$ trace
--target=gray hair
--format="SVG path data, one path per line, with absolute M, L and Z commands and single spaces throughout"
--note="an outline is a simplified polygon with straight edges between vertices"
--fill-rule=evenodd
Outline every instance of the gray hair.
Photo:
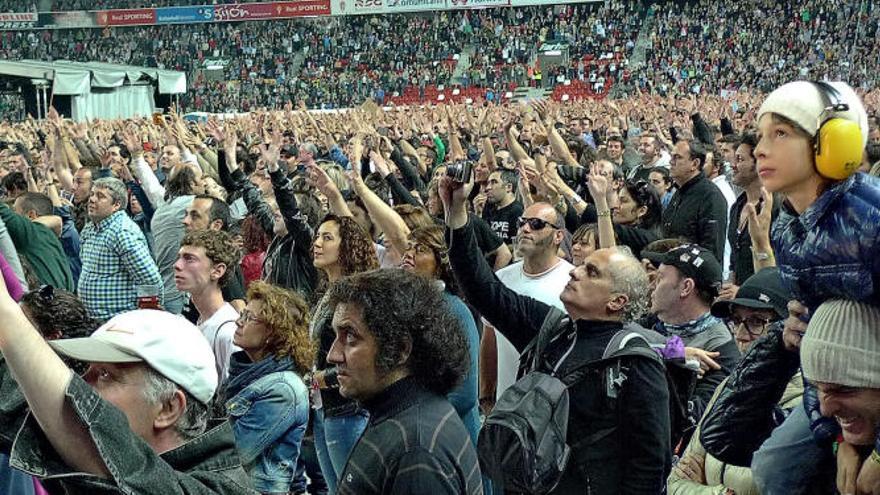
M 186 399 L 186 406 L 184 412 L 173 427 L 184 441 L 188 441 L 202 434 L 206 430 L 209 412 L 207 406 L 196 399 L 188 392 L 150 367 L 145 365 L 143 394 L 146 401 L 152 405 L 165 403 L 173 398 L 178 389 L 183 391 Z
M 107 177 L 103 178 L 100 178 L 93 181 L 92 189 L 100 188 L 108 190 L 114 203 L 120 203 L 120 210 L 125 210 L 128 205 L 128 191 L 126 185 L 119 179 L 111 177 Z
M 624 323 L 634 321 L 646 313 L 648 309 L 648 289 L 649 283 L 647 272 L 629 248 L 625 246 L 616 246 L 612 248 L 616 254 L 622 255 L 624 259 L 609 263 L 609 270 L 612 281 L 611 292 L 625 294 L 629 299 L 622 311 L 621 319 Z
M 300 146 L 305 151 L 309 153 L 314 157 L 318 157 L 318 150 L 315 144 L 311 142 L 307 142 Z

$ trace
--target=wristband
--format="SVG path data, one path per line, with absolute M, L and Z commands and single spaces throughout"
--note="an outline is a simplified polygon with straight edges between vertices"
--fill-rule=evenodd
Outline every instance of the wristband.
M 875 463 L 880 464 L 880 454 L 876 449 L 871 452 L 870 459 L 875 462 Z
M 611 215 L 611 210 L 609 209 L 610 210 L 598 211 L 596 212 L 597 217 L 610 217 Z

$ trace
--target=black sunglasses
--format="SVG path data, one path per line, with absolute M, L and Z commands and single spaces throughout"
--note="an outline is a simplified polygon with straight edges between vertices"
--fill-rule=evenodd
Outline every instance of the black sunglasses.
M 528 218 L 522 217 L 518 219 L 518 228 L 521 229 L 527 224 L 528 224 L 531 230 L 536 231 L 541 230 L 549 225 L 556 229 L 561 228 L 551 223 L 539 218 Z

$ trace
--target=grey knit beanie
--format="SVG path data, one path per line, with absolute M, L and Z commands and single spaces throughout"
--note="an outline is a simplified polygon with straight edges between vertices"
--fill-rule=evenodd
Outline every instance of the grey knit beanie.
M 880 389 L 880 308 L 864 303 L 845 300 L 831 300 L 822 304 L 811 318 L 805 335 L 801 343 L 801 357 L 804 374 L 810 380 L 852 387 Z

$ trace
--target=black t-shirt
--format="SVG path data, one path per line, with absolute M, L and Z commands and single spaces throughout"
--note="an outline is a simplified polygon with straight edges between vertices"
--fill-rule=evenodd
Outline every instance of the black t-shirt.
M 519 201 L 515 201 L 504 208 L 496 209 L 491 205 L 487 205 L 483 213 L 483 218 L 488 224 L 494 233 L 497 235 L 508 245 L 512 244 L 516 236 L 518 229 L 517 221 L 522 215 L 524 210 L 522 205 Z
M 245 285 L 243 274 L 239 265 L 235 265 L 225 286 L 221 288 L 223 299 L 226 303 L 238 299 L 244 300 L 246 296 Z M 181 313 L 186 319 L 194 324 L 197 324 L 200 314 L 190 299 L 184 307 Z
M 479 248 L 484 255 L 491 253 L 498 249 L 502 245 L 503 241 L 491 228 L 487 222 L 481 218 L 474 215 L 470 215 Z

